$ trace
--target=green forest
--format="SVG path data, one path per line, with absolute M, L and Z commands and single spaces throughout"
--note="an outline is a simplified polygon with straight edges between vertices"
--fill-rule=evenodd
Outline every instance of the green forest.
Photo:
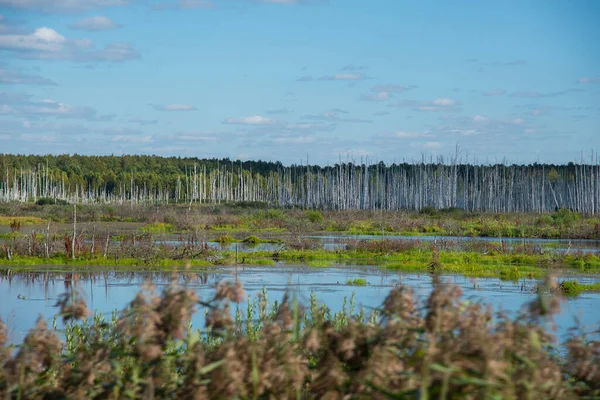
M 150 155 L 94 156 L 72 155 L 22 155 L 0 154 L 0 201 L 34 202 L 41 198 L 88 203 L 165 203 L 192 202 L 209 203 L 232 202 L 264 202 L 272 205 L 322 209 L 386 209 L 459 208 L 472 211 L 511 212 L 552 212 L 562 207 L 589 214 L 597 214 L 600 208 L 600 164 L 593 160 L 562 165 L 540 164 L 519 165 L 499 164 L 468 164 L 457 157 L 432 159 L 414 163 L 388 164 L 361 159 L 359 163 L 349 160 L 326 166 L 298 165 L 285 166 L 279 162 L 163 157 Z

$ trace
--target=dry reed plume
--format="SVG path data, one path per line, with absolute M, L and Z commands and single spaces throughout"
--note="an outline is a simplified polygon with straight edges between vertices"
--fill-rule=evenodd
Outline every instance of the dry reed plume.
M 368 318 L 362 310 L 358 315 L 346 310 L 333 316 L 313 298 L 306 308 L 286 294 L 281 302 L 269 305 L 264 291 L 258 303 L 249 301 L 248 322 L 232 315 L 231 303 L 244 301 L 245 292 L 239 283 L 220 282 L 214 297 L 202 302 L 193 291 L 172 284 L 159 296 L 148 287 L 110 322 L 96 316 L 83 322 L 75 321 L 89 315 L 81 295 L 60 298 L 61 314 L 68 322 L 63 341 L 41 319 L 16 350 L 7 346 L 7 326 L 0 324 L 0 399 L 82 399 L 159 398 L 188 399 L 229 398 L 248 399 L 368 399 L 418 398 L 422 399 L 547 398 L 560 399 L 600 395 L 600 342 L 576 336 L 566 342 L 564 357 L 559 357 L 552 337 L 541 322 L 556 312 L 560 304 L 559 297 L 546 294 L 557 284 L 550 278 L 534 301 L 514 320 L 504 313 L 494 314 L 488 306 L 463 301 L 460 287 L 442 284 L 436 277 L 435 288 L 422 307 L 408 286 L 392 289 L 380 308 Z M 189 323 L 198 307 L 206 316 L 206 329 L 193 332 Z

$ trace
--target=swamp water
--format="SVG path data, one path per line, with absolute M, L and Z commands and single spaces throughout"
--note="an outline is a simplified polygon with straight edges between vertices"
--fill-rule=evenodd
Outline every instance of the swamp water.
M 214 293 L 214 286 L 218 281 L 240 279 L 247 294 L 254 298 L 266 287 L 269 302 L 281 301 L 285 292 L 295 293 L 302 304 L 309 304 L 310 293 L 314 292 L 319 302 L 327 305 L 333 313 L 341 310 L 345 301 L 349 310 L 351 295 L 355 295 L 355 314 L 364 305 L 366 315 L 381 304 L 392 288 L 399 284 L 411 286 L 422 304 L 433 288 L 433 278 L 427 274 L 409 274 L 367 266 L 337 266 L 318 268 L 302 265 L 281 263 L 271 267 L 230 267 L 208 268 L 204 271 L 177 274 L 178 282 L 194 289 L 202 300 L 208 300 Z M 120 310 L 128 304 L 142 288 L 145 282 L 153 282 L 159 292 L 173 281 L 173 274 L 166 272 L 140 272 L 116 270 L 75 270 L 71 273 L 65 272 L 42 272 L 45 267 L 40 267 L 40 272 L 22 272 L 9 274 L 4 270 L 0 276 L 0 317 L 10 327 L 9 338 L 10 343 L 20 343 L 40 314 L 51 327 L 54 315 L 59 311 L 54 305 L 61 294 L 76 289 L 83 295 L 90 309 L 103 314 L 110 320 L 112 310 Z M 534 279 L 523 279 L 517 282 L 505 281 L 495 278 L 482 278 L 474 279 L 459 275 L 442 275 L 442 282 L 459 285 L 463 291 L 463 300 L 482 301 L 498 310 L 504 310 L 514 317 L 522 307 L 537 296 L 534 290 L 539 281 Z M 568 298 L 563 302 L 560 313 L 554 318 L 558 329 L 556 333 L 559 338 L 564 338 L 570 328 L 577 325 L 576 320 L 589 332 L 597 329 L 600 321 L 600 293 L 583 293 L 578 297 Z M 575 278 L 581 283 L 593 283 L 598 281 L 598 277 L 565 275 L 558 280 Z M 204 324 L 204 314 L 198 311 L 193 318 L 193 328 L 201 328 Z M 355 279 L 364 279 L 368 283 L 364 286 L 354 286 L 347 283 Z M 247 304 L 239 304 L 240 311 L 245 314 Z

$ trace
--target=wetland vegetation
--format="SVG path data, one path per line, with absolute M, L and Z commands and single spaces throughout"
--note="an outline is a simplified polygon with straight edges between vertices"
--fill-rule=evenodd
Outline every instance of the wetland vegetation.
M 366 398 L 541 398 L 564 399 L 600 395 L 600 341 L 572 332 L 558 351 L 556 340 L 544 323 L 560 306 L 560 296 L 549 294 L 559 286 L 551 277 L 517 317 L 494 313 L 482 303 L 464 301 L 460 287 L 440 283 L 438 278 L 433 291 L 422 304 L 416 299 L 410 287 L 400 286 L 391 290 L 379 308 L 356 310 L 353 299 L 338 312 L 333 313 L 312 294 L 308 303 L 302 304 L 295 295 L 286 294 L 281 301 L 270 302 L 266 290 L 247 302 L 246 313 L 232 312 L 232 306 L 246 298 L 240 283 L 220 281 L 212 296 L 202 298 L 187 286 L 169 285 L 158 295 L 149 285 L 122 310 L 109 317 L 90 313 L 82 295 L 72 290 L 58 299 L 59 315 L 66 323 L 64 329 L 50 327 L 41 318 L 17 348 L 7 345 L 8 327 L 0 322 L 0 391 L 4 398 L 255 398 Z M 205 315 L 205 328 L 191 329 L 191 319 L 197 311 Z
M 27 205 L 13 203 L 4 207 L 10 210 L 4 217 L 5 229 L 0 246 L 0 263 L 14 270 L 34 268 L 39 265 L 52 266 L 118 266 L 152 270 L 180 268 L 188 262 L 194 268 L 216 265 L 272 265 L 282 261 L 301 262 L 318 267 L 332 264 L 361 263 L 409 272 L 456 273 L 474 277 L 498 277 L 508 280 L 517 280 L 523 277 L 542 277 L 550 271 L 565 269 L 591 274 L 600 272 L 600 253 L 571 248 L 571 242 L 535 242 L 515 239 L 561 237 L 573 240 L 598 238 L 599 220 L 567 210 L 546 214 L 473 214 L 458 210 L 417 212 L 395 211 L 330 211 L 251 208 L 234 205 L 184 207 L 178 206 L 119 206 L 93 205 L 75 207 L 66 205 Z M 338 240 L 335 246 L 325 246 L 321 235 L 334 235 Z M 482 241 L 476 238 L 511 232 L 509 237 Z M 584 286 L 572 291 L 598 290 L 595 286 Z M 369 239 L 360 239 L 363 234 L 372 234 Z M 437 238 L 425 239 L 435 233 Z M 468 232 L 471 236 L 460 239 Z
M 196 398 L 448 398 L 570 398 L 600 395 L 598 332 L 577 331 L 558 343 L 549 330 L 548 320 L 563 299 L 594 301 L 600 289 L 600 226 L 593 186 L 577 182 L 582 177 L 597 180 L 598 166 L 544 167 L 464 166 L 457 162 L 406 166 L 376 166 L 341 164 L 331 169 L 265 167 L 267 172 L 254 175 L 235 165 L 218 162 L 186 168 L 183 177 L 175 170 L 170 177 L 174 185 L 161 190 L 148 184 L 151 175 L 124 172 L 106 182 L 98 175 L 63 174 L 67 164 L 58 159 L 9 177 L 0 189 L 7 202 L 0 204 L 0 284 L 22 274 L 42 274 L 45 288 L 51 273 L 65 274 L 65 289 L 56 302 L 67 324 L 50 329 L 44 318 L 17 344 L 7 344 L 7 324 L 0 329 L 0 392 L 7 398 L 175 398 L 195 393 Z M 110 317 L 88 311 L 76 275 L 106 274 L 107 269 L 135 274 L 153 271 L 173 273 L 177 277 L 205 273 L 216 268 L 247 271 L 278 272 L 281 265 L 307 267 L 317 275 L 328 269 L 351 271 L 329 284 L 363 292 L 385 288 L 389 293 L 380 306 L 355 312 L 355 296 L 337 312 L 311 294 L 308 302 L 299 301 L 296 293 L 288 293 L 281 302 L 268 303 L 266 290 L 257 298 L 247 298 L 245 313 L 229 304 L 243 300 L 241 283 L 217 283 L 212 299 L 203 299 L 185 283 L 170 286 L 161 294 L 139 293 L 126 308 Z M 528 302 L 515 317 L 462 298 L 460 288 L 440 281 L 443 276 L 469 276 L 475 291 L 481 278 L 520 288 Z M 386 273 L 431 277 L 434 284 L 424 303 L 419 305 L 409 285 L 380 286 L 373 277 L 354 269 L 362 264 Z M 520 189 L 512 186 L 513 197 L 497 197 L 507 187 L 483 185 L 490 180 L 508 183 L 508 176 Z M 421 196 L 403 179 L 418 176 L 429 194 Z M 192 314 L 198 309 L 206 318 L 200 329 L 191 329 Z M 17 293 L 17 301 L 30 302 L 28 295 Z

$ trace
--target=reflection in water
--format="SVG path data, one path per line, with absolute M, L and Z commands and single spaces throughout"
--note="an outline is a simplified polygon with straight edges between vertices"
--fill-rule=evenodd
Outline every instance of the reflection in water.
M 400 240 L 410 242 L 427 243 L 434 242 L 439 246 L 447 250 L 456 249 L 462 249 L 494 243 L 501 243 L 503 248 L 517 250 L 533 250 L 541 252 L 575 253 L 579 252 L 600 254 L 600 240 L 558 239 L 514 238 L 486 237 L 427 236 L 373 235 L 328 234 L 324 235 L 305 235 L 304 238 L 313 240 L 328 250 L 344 250 L 349 243 L 366 240 Z M 197 238 L 185 236 L 180 234 L 162 234 L 159 239 L 146 235 L 125 235 L 121 241 L 113 240 L 111 246 L 121 246 L 121 247 L 146 245 L 183 247 L 187 246 L 204 247 L 215 250 L 220 250 L 244 252 L 267 251 L 275 251 L 280 250 L 284 247 L 284 243 L 248 243 L 240 242 L 224 243 L 201 241 Z M 285 235 L 281 233 L 280 237 L 271 237 L 271 239 L 285 239 Z M 0 239 L 0 244 L 7 241 Z M 91 243 L 89 239 L 83 242 Z
M 213 293 L 213 287 L 218 281 L 239 279 L 249 295 L 255 296 L 266 286 L 270 301 L 280 300 L 286 290 L 297 294 L 301 302 L 307 303 L 311 292 L 335 312 L 341 309 L 345 297 L 349 299 L 355 292 L 357 306 L 363 305 L 367 311 L 379 306 L 393 287 L 399 284 L 407 285 L 413 288 L 420 299 L 426 298 L 436 283 L 429 274 L 406 274 L 371 266 L 353 266 L 318 268 L 301 265 L 288 265 L 280 264 L 274 267 L 211 267 L 198 272 L 161 272 L 105 270 L 80 270 L 68 272 L 32 272 L 14 273 L 6 270 L 0 272 L 0 316 L 10 327 L 9 337 L 12 343 L 21 342 L 27 330 L 32 327 L 38 314 L 42 315 L 50 325 L 57 310 L 54 306 L 59 296 L 66 291 L 77 290 L 82 293 L 91 309 L 108 315 L 114 310 L 120 310 L 130 302 L 146 283 L 152 283 L 159 291 L 173 282 L 193 288 L 201 299 L 208 299 Z M 458 275 L 441 275 L 441 282 L 457 284 L 462 288 L 465 298 L 488 303 L 496 308 L 515 313 L 527 302 L 534 298 L 537 280 L 528 279 L 517 282 L 504 281 L 495 278 L 473 279 Z M 565 302 L 561 314 L 555 318 L 561 336 L 573 325 L 575 316 L 586 326 L 596 327 L 600 317 L 596 311 L 600 301 L 600 293 L 586 293 Z M 360 277 L 369 283 L 365 286 L 348 286 L 347 281 Z M 198 312 L 193 320 L 194 327 L 203 327 L 205 316 Z M 581 283 L 592 283 L 599 279 L 588 276 L 576 276 Z M 245 310 L 246 306 L 242 303 L 239 310 Z

